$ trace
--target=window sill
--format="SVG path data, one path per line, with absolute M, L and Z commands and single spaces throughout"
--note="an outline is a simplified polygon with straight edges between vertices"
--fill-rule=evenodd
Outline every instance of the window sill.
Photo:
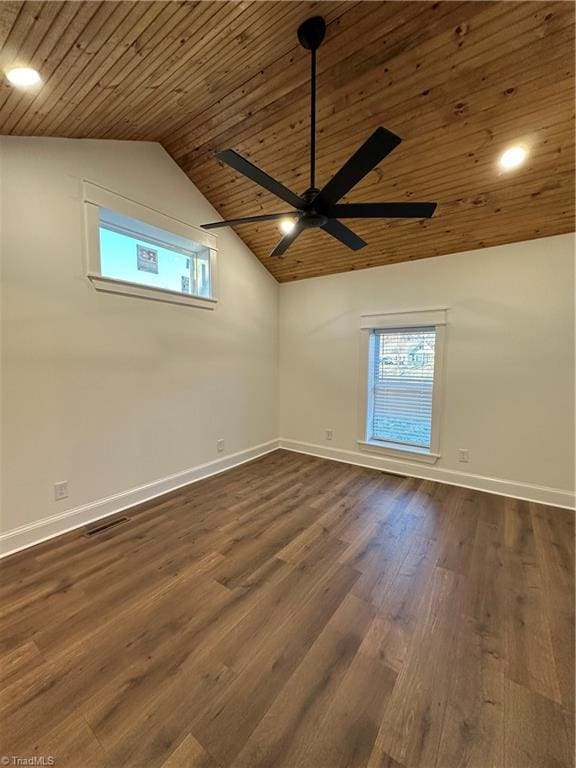
M 404 459 L 422 463 L 435 464 L 440 457 L 440 454 L 432 453 L 428 450 L 411 447 L 401 448 L 394 444 L 388 443 L 381 441 L 374 441 L 358 440 L 357 442 L 361 449 L 368 452 L 389 456 L 396 459 Z
M 111 293 L 115 293 L 134 296 L 139 298 L 175 304 L 181 304 L 211 310 L 215 309 L 218 300 L 214 298 L 207 298 L 183 294 L 173 291 L 151 287 L 114 279 L 107 278 L 100 275 L 89 274 L 88 277 L 96 290 Z

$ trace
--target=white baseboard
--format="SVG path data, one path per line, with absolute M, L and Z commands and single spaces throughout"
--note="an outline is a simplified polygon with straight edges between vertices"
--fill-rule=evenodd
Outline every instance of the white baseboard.
M 70 509 L 61 513 L 0 534 L 0 558 L 6 556 L 102 518 L 119 512 L 182 487 L 227 470 L 276 450 L 279 446 L 279 440 L 273 440 L 204 464 L 165 477 L 135 488 Z
M 346 463 L 377 469 L 391 473 L 419 478 L 515 498 L 575 510 L 575 493 L 564 490 L 472 474 L 426 465 L 418 465 L 405 461 L 363 454 L 359 452 L 333 448 L 288 439 L 280 438 L 280 447 L 288 450 Z
M 377 469 L 391 473 L 420 478 L 569 509 L 575 509 L 574 494 L 569 491 L 493 478 L 430 466 L 416 465 L 405 461 L 366 455 L 359 452 L 333 448 L 283 438 L 273 440 L 201 465 L 63 512 L 0 534 L 0 558 L 11 554 L 105 517 L 122 511 L 182 487 L 240 465 L 280 448 L 332 460 Z

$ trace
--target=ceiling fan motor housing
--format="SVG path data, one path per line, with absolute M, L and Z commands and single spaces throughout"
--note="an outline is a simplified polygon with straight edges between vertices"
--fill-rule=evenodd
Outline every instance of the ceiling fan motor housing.
M 326 31 L 326 24 L 324 18 L 320 16 L 316 16 L 308 19 L 300 25 L 297 32 L 299 41 L 304 48 L 308 50 L 314 51 L 318 49 L 322 43 L 324 39 Z
M 307 228 L 321 227 L 328 221 L 328 217 L 319 209 L 315 202 L 320 190 L 311 186 L 301 196 L 305 202 L 305 206 L 300 214 L 299 221 L 302 227 Z
M 305 212 L 300 216 L 299 221 L 300 225 L 304 228 L 315 228 L 324 226 L 328 221 L 328 217 L 322 214 L 313 211 L 311 212 Z

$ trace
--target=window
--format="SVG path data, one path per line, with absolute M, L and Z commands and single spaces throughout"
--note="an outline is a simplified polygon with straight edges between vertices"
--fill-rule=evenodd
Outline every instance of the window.
M 210 252 L 207 247 L 115 212 L 106 208 L 99 208 L 100 272 L 104 277 L 199 297 L 210 297 Z
M 425 461 L 435 461 L 438 457 L 438 425 L 439 391 L 444 323 L 444 311 L 406 313 L 399 315 L 370 316 L 363 320 L 363 328 L 367 335 L 367 349 L 363 364 L 365 368 L 365 399 L 363 405 L 364 432 L 360 441 L 362 447 L 377 450 L 394 455 L 407 455 Z M 419 325 L 418 320 L 428 320 L 426 324 Z
M 213 308 L 215 301 L 215 240 L 213 236 L 177 220 L 86 182 L 85 195 L 89 268 L 88 276 L 97 289 L 176 303 L 184 303 Z
M 369 439 L 385 441 L 402 445 L 430 449 L 431 435 L 435 340 L 436 333 L 434 328 L 419 329 L 377 330 L 371 334 L 370 372 L 371 376 L 369 422 Z

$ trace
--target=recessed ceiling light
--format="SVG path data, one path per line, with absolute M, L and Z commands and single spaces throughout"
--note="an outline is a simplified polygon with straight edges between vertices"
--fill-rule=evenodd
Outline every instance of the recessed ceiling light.
M 288 234 L 292 232 L 295 226 L 295 221 L 290 218 L 284 218 L 280 220 L 279 225 L 281 230 L 284 234 Z
M 34 69 L 26 67 L 18 67 L 8 70 L 6 74 L 7 79 L 14 85 L 18 87 L 29 87 L 40 83 L 41 79 L 39 73 Z
M 506 150 L 501 156 L 499 162 L 502 169 L 507 170 L 511 170 L 520 166 L 525 160 L 527 156 L 527 152 L 526 148 L 520 145 L 516 145 Z

